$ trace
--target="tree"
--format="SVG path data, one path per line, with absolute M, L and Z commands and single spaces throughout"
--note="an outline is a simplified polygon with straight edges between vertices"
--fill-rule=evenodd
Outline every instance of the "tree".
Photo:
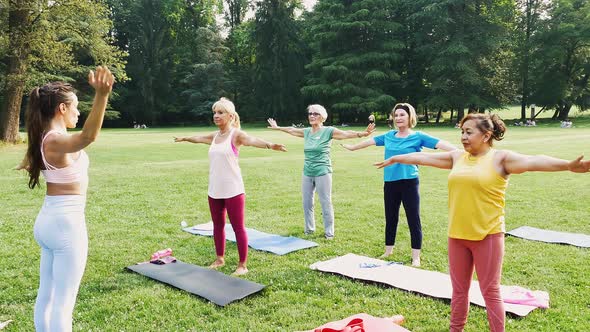
M 556 0 L 551 5 L 548 12 L 548 18 L 543 29 L 533 38 L 538 47 L 532 55 L 535 64 L 531 71 L 534 76 L 531 97 L 537 104 L 546 108 L 556 108 L 553 118 L 563 120 L 567 118 L 573 105 L 585 106 L 590 95 L 590 20 L 590 1 L 584 0 Z
M 521 96 L 521 120 L 526 120 L 526 109 L 529 105 L 530 89 L 531 84 L 530 80 L 531 62 L 531 55 L 534 50 L 533 38 L 539 31 L 542 26 L 541 17 L 547 14 L 547 10 L 548 0 L 518 0 L 517 3 L 518 8 L 516 44 L 516 58 L 519 77 L 519 88 Z
M 403 44 L 393 36 L 402 27 L 393 19 L 396 6 L 395 1 L 384 1 L 362 0 L 358 1 L 320 0 L 316 5 L 309 19 L 309 41 L 314 51 L 311 63 L 306 66 L 308 73 L 302 92 L 307 101 L 323 104 L 339 115 L 340 122 L 354 121 L 373 112 L 385 112 L 390 110 L 395 100 L 387 91 L 390 84 L 399 80 L 400 76 L 396 70 Z
M 58 79 L 70 81 L 81 80 L 86 76 L 87 70 L 97 63 L 104 64 L 112 68 L 119 80 L 124 80 L 124 53 L 112 46 L 112 40 L 108 34 L 111 24 L 108 18 L 108 9 L 102 3 L 70 0 L 55 1 L 25 0 L 10 0 L 2 4 L 8 11 L 7 21 L 3 22 L 2 37 L 9 39 L 9 46 L 1 56 L 5 77 L 2 88 L 2 101 L 0 119 L 0 140 L 13 143 L 20 141 L 18 132 L 22 98 L 28 88 L 45 82 L 50 79 Z
M 482 108 L 495 107 L 500 105 L 499 96 L 493 93 L 493 79 L 503 71 L 496 70 L 495 65 L 499 63 L 505 63 L 496 58 L 506 35 L 506 21 L 510 19 L 510 10 L 512 3 L 508 1 L 474 0 L 469 1 L 455 0 L 446 0 L 442 1 L 432 1 L 427 6 L 431 21 L 434 41 L 432 51 L 435 55 L 429 73 L 429 80 L 431 84 L 431 94 L 429 102 L 440 107 L 446 107 L 457 111 L 457 119 L 464 117 L 465 107 L 472 111 L 476 111 Z
M 254 87 L 259 111 L 257 115 L 265 117 L 270 116 L 282 119 L 295 119 L 302 109 L 303 103 L 300 91 L 303 82 L 305 58 L 305 46 L 302 41 L 300 29 L 294 19 L 294 11 L 296 3 L 279 0 L 264 0 L 259 3 L 255 18 L 254 39 L 256 49 L 255 66 L 255 78 Z

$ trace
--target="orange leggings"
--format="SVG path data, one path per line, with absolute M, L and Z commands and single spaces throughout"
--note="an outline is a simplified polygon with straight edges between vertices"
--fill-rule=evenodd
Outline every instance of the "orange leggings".
M 481 292 L 485 301 L 490 331 L 504 331 L 505 325 L 505 311 L 500 290 L 500 283 L 503 257 L 504 253 L 504 233 L 487 235 L 483 240 L 476 241 L 448 238 L 448 250 L 450 274 L 453 290 L 451 304 L 451 311 L 450 332 L 462 331 L 466 323 L 469 309 L 469 300 L 468 295 L 474 270 L 477 274 Z

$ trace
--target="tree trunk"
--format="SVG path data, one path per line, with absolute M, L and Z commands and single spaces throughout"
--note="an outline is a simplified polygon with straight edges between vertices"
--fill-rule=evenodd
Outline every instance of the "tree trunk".
M 461 121 L 463 119 L 465 112 L 464 114 L 465 110 L 464 112 L 464 106 L 462 105 L 458 107 L 457 112 L 457 122 Z
M 440 121 L 440 119 L 442 114 L 442 110 L 443 109 L 439 108 L 437 113 L 436 120 L 437 125 Z
M 429 123 L 429 118 L 428 107 L 426 104 L 424 107 L 424 117 L 425 123 Z
M 453 123 L 453 120 L 454 108 L 451 108 L 451 112 L 449 121 L 452 123 Z
M 27 57 L 30 53 L 29 40 L 32 22 L 31 19 L 31 8 L 33 8 L 31 0 L 17 0 L 14 5 L 9 8 L 9 52 L 6 57 L 7 68 L 6 79 L 6 86 L 4 90 L 4 100 L 0 122 L 0 140 L 10 143 L 16 143 L 20 141 L 19 128 L 19 119 L 26 79 Z
M 563 121 L 567 119 L 569 115 L 572 105 L 571 103 L 566 103 L 559 111 L 558 119 Z

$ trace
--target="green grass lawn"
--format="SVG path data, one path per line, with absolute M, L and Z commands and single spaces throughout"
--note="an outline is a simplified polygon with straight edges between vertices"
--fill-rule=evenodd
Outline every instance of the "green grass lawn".
M 362 311 L 377 316 L 405 315 L 407 328 L 413 331 L 448 331 L 450 302 L 309 270 L 309 264 L 349 253 L 377 257 L 383 250 L 384 218 L 382 192 L 382 173 L 371 165 L 383 158 L 383 149 L 374 147 L 350 153 L 335 142 L 332 151 L 334 173 L 333 199 L 336 223 L 336 239 L 330 242 L 323 239 L 319 204 L 316 209 L 319 233 L 304 237 L 300 184 L 303 161 L 303 139 L 259 128 L 247 130 L 251 134 L 288 145 L 289 152 L 283 153 L 246 147 L 241 150 L 241 165 L 247 192 L 246 225 L 265 232 L 302 237 L 318 242 L 320 246 L 280 256 L 250 249 L 247 279 L 267 285 L 263 292 L 222 308 L 187 293 L 124 270 L 125 266 L 146 260 L 153 251 L 168 247 L 173 248 L 175 256 L 188 263 L 206 266 L 215 258 L 212 238 L 191 235 L 180 230 L 181 220 L 194 224 L 210 221 L 207 203 L 208 146 L 172 142 L 172 136 L 211 131 L 215 128 L 184 128 L 180 129 L 107 129 L 102 132 L 97 142 L 87 149 L 91 159 L 90 184 L 86 214 L 90 241 L 89 258 L 74 314 L 74 331 L 289 331 L 309 329 Z M 507 331 L 590 331 L 590 250 L 569 246 L 542 243 L 507 237 L 502 284 L 548 291 L 551 297 L 551 309 L 536 310 L 524 318 L 508 316 Z M 26 174 L 10 170 L 22 157 L 26 146 L 0 146 L 0 252 L 0 321 L 13 320 L 6 331 L 33 331 L 33 308 L 38 281 L 39 249 L 33 237 L 33 223 L 42 203 L 44 190 L 28 190 Z M 507 230 L 524 225 L 555 230 L 589 234 L 590 174 L 556 173 L 530 173 L 512 176 L 507 195 Z M 447 272 L 447 171 L 421 167 L 421 206 L 424 238 L 422 262 L 424 269 Z M 570 159 L 585 151 L 590 158 L 590 121 L 574 120 L 575 129 L 560 129 L 555 123 L 535 128 L 510 127 L 506 139 L 497 146 L 531 154 L 545 154 Z M 410 264 L 410 244 L 408 228 L 403 215 L 393 260 Z M 487 327 L 485 309 L 472 306 L 466 331 L 484 331 Z M 459 129 L 428 127 L 426 132 L 459 144 Z M 228 243 L 226 256 L 227 264 L 221 271 L 230 274 L 238 263 L 236 245 Z

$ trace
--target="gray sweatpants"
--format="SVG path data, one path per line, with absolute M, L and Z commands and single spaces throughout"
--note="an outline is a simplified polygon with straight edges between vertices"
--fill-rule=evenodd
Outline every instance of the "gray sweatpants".
M 314 192 L 317 190 L 321 206 L 325 232 L 326 237 L 334 237 L 334 217 L 333 208 L 331 200 L 332 178 L 332 174 L 329 173 L 324 175 L 315 177 L 310 177 L 303 174 L 302 181 L 302 193 L 305 224 L 305 233 L 311 233 L 315 231 L 314 202 Z

